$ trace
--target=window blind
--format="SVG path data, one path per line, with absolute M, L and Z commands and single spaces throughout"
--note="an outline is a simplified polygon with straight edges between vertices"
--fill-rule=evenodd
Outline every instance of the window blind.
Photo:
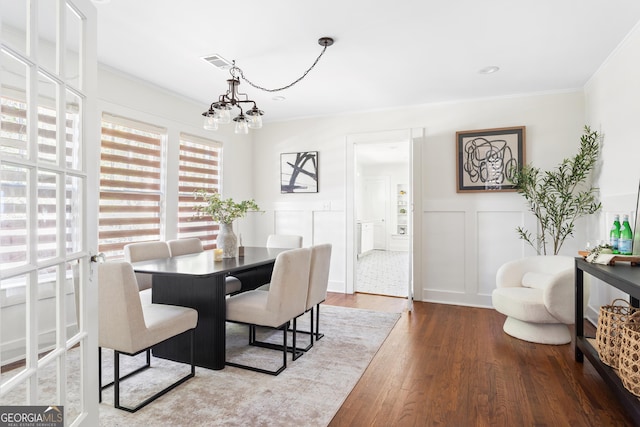
M 199 237 L 203 243 L 206 250 L 215 247 L 215 240 L 217 236 L 218 224 L 210 220 L 194 219 L 194 206 L 203 202 L 200 198 L 197 202 L 194 197 L 194 192 L 199 189 L 205 189 L 209 192 L 220 191 L 221 161 L 220 161 L 222 145 L 218 142 L 183 133 L 180 136 L 179 174 L 178 234 L 178 238 Z
M 99 251 L 105 253 L 108 259 L 122 258 L 124 244 L 135 242 L 161 240 L 161 209 L 164 199 L 162 180 L 162 164 L 163 142 L 166 138 L 166 129 L 103 113 L 102 128 L 100 174 L 99 231 Z

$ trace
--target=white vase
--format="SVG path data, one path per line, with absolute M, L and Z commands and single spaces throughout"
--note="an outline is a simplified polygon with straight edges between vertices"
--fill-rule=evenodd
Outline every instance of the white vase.
M 219 228 L 216 244 L 218 248 L 222 249 L 223 253 L 222 258 L 235 258 L 237 251 L 237 238 L 234 232 L 232 223 L 220 223 Z

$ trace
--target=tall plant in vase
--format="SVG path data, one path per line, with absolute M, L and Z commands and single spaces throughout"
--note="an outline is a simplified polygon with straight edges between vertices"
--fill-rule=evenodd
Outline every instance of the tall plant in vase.
M 514 172 L 514 177 L 511 181 L 515 184 L 518 193 L 524 197 L 531 211 L 537 219 L 537 232 L 535 236 L 521 226 L 516 229 L 518 235 L 540 253 L 547 255 L 547 243 L 552 247 L 553 255 L 557 255 L 567 237 L 573 235 L 574 223 L 577 218 L 595 213 L 601 208 L 601 204 L 597 199 L 597 189 L 588 183 L 590 175 L 596 164 L 599 154 L 601 137 L 599 133 L 585 126 L 578 153 L 571 158 L 563 160 L 554 170 L 542 171 L 537 167 L 526 165 Z
M 219 223 L 219 230 L 216 243 L 216 246 L 223 250 L 223 258 L 235 258 L 237 251 L 237 238 L 233 230 L 233 220 L 244 217 L 248 211 L 258 211 L 259 207 L 253 199 L 243 201 L 238 203 L 234 202 L 232 198 L 225 199 L 217 192 L 210 193 L 203 189 L 195 190 L 195 200 L 202 199 L 204 203 L 193 207 L 197 212 L 195 217 L 209 217 L 214 221 Z

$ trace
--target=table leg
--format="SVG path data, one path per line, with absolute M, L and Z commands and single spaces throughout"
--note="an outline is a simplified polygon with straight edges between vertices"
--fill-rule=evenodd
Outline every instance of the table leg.
M 575 271 L 575 335 L 574 339 L 575 351 L 575 360 L 578 362 L 583 362 L 583 353 L 577 345 L 577 340 L 584 337 L 584 316 L 583 309 L 584 305 L 583 301 L 584 297 L 584 281 L 583 270 L 579 269 L 576 264 Z
M 216 370 L 225 369 L 226 323 L 225 283 L 224 274 L 220 274 L 203 278 L 190 276 L 172 276 L 154 275 L 153 282 L 152 298 L 153 302 L 191 307 L 198 311 L 198 322 L 195 332 L 195 365 Z M 189 359 L 189 351 L 188 340 L 176 337 L 154 347 L 154 355 L 172 360 L 188 363 Z

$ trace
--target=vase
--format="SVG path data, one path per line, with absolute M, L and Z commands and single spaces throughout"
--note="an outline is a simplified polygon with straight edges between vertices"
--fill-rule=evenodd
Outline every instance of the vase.
M 222 258 L 235 258 L 237 250 L 237 238 L 234 232 L 232 223 L 220 223 L 218 233 L 216 244 L 218 249 L 219 248 L 223 250 Z

